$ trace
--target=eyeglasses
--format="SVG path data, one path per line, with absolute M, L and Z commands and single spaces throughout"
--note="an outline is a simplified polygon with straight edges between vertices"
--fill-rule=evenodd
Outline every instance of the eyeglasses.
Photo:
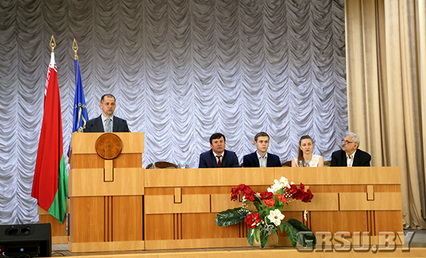
M 352 143 L 353 143 L 353 142 L 346 140 L 342 139 L 342 144 L 343 142 L 347 144 Z

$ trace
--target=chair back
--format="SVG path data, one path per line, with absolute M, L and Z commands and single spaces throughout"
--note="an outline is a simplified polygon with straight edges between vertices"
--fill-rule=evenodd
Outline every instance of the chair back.
M 157 161 L 157 162 L 149 164 L 146 168 L 147 169 L 174 169 L 179 167 L 175 164 L 169 162 L 163 161 Z
M 289 160 L 291 161 L 287 161 L 283 163 L 282 162 L 282 167 L 291 167 L 291 162 L 293 161 Z

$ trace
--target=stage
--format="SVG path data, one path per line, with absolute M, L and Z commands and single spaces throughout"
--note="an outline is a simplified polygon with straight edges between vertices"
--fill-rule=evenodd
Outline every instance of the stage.
M 426 257 L 426 248 L 421 248 L 415 247 L 408 250 L 404 250 L 397 248 L 392 251 L 379 251 L 375 252 L 371 251 L 362 252 L 352 251 L 311 251 L 307 252 L 303 251 L 299 251 L 292 248 L 269 248 L 265 249 L 253 248 L 240 248 L 218 249 L 205 249 L 177 250 L 145 251 L 120 252 L 98 253 L 73 253 L 66 251 L 54 251 L 51 255 L 56 257 L 91 258 L 107 257 L 116 258 L 120 257 L 133 258 L 151 258 L 155 257 L 192 258 L 200 257 L 207 258 L 214 258 L 218 257 L 223 258 L 248 257 L 264 258 L 279 257 L 317 258 L 342 257 Z
M 401 246 L 397 246 L 388 250 L 382 249 L 373 252 L 372 248 L 367 251 L 356 251 L 352 250 L 348 251 L 326 250 L 304 251 L 289 247 L 277 247 L 261 249 L 257 247 L 249 248 L 221 248 L 199 249 L 163 250 L 135 251 L 105 252 L 71 253 L 68 248 L 68 244 L 57 244 L 52 246 L 53 251 L 52 254 L 53 257 L 94 258 L 106 257 L 115 258 L 123 257 L 134 258 L 151 258 L 155 257 L 162 258 L 170 257 L 177 258 L 194 258 L 198 257 L 209 258 L 213 258 L 218 257 L 223 258 L 246 257 L 266 258 L 277 257 L 317 258 L 334 257 L 338 258 L 343 257 L 426 257 L 426 230 L 404 230 L 404 234 L 414 231 L 414 235 L 408 247 L 402 248 Z

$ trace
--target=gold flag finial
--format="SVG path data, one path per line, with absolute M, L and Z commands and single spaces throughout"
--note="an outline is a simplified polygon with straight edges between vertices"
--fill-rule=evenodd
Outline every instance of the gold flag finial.
M 56 42 L 54 36 L 52 35 L 50 42 L 51 52 L 54 52 L 54 48 L 56 47 Z
M 72 46 L 72 48 L 74 52 L 74 59 L 77 60 L 78 60 L 78 56 L 77 53 L 78 49 L 78 45 L 76 39 L 74 38 Z

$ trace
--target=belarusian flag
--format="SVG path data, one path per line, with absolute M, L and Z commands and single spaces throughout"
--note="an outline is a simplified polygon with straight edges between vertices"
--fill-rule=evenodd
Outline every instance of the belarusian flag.
M 65 161 L 63 153 L 63 146 L 62 123 L 61 108 L 58 81 L 58 77 L 53 50 L 52 50 L 50 63 L 47 74 L 44 103 L 44 112 L 40 136 L 33 183 L 32 196 L 38 200 L 38 205 L 60 221 L 60 223 L 63 223 L 66 211 L 66 201 L 68 193 L 68 181 Z

